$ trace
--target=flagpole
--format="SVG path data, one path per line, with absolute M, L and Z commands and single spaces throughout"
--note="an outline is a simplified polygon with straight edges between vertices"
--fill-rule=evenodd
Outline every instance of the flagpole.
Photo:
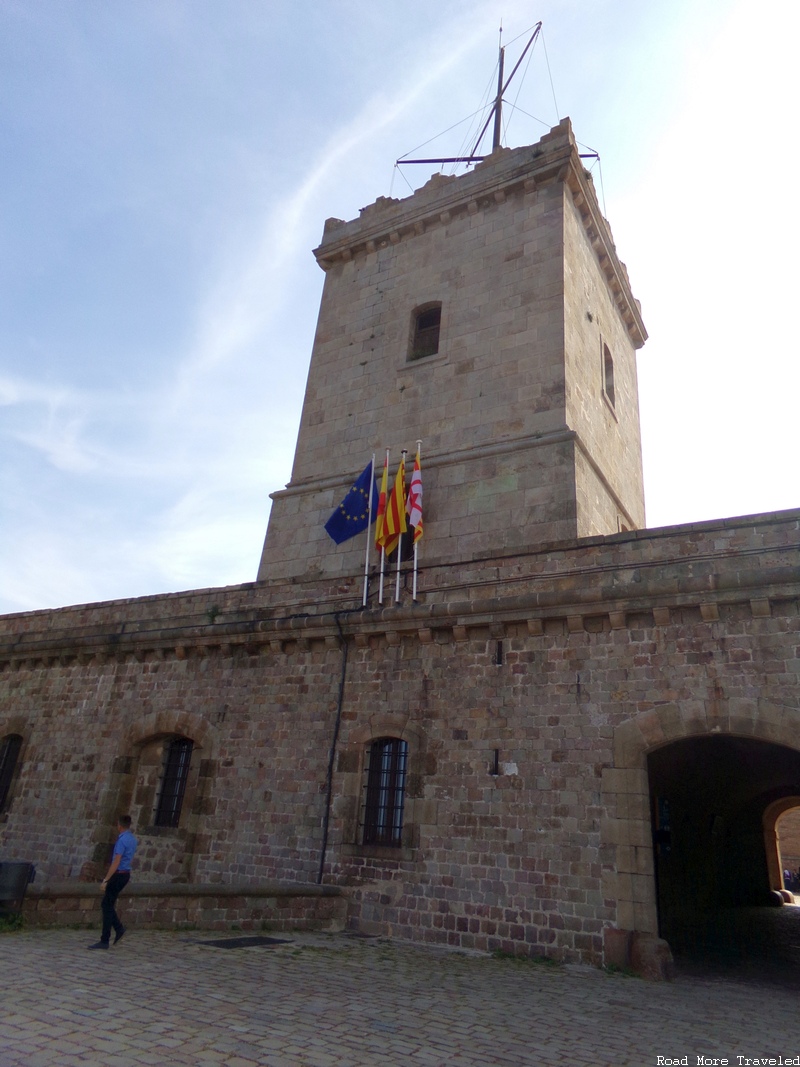
M 417 601 L 418 556 L 418 547 L 416 533 L 415 534 L 413 549 L 413 569 L 412 600 Z M 422 442 L 420 438 L 417 441 L 417 450 L 416 459 L 421 463 L 421 446 Z
M 370 482 L 369 483 L 367 536 L 366 545 L 362 607 L 366 607 L 368 599 L 368 582 L 370 551 L 370 544 L 372 536 L 372 501 L 374 489 L 375 463 L 375 453 L 373 452 L 372 456 Z
M 379 604 L 383 605 L 384 597 L 384 582 L 385 560 L 385 545 L 381 545 L 380 567 L 379 590 Z M 387 448 L 385 451 L 385 459 L 384 472 L 388 472 L 388 467 L 390 450 Z M 378 522 L 380 525 L 380 508 Z M 383 489 L 383 481 L 382 483 L 382 491 Z M 388 485 L 387 490 L 388 493 Z
M 400 585 L 401 569 L 402 543 L 403 535 L 401 531 L 398 538 L 397 551 L 396 584 L 395 593 L 395 603 L 400 603 Z M 405 459 L 408 451 L 404 449 L 401 452 L 401 463 L 403 467 L 403 471 L 405 474 Z M 404 498 L 405 496 L 405 484 L 402 487 Z

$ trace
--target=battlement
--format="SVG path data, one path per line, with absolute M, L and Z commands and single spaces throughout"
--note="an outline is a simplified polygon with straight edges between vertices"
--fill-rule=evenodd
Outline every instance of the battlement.
M 602 216 L 591 176 L 583 166 L 569 119 L 565 118 L 535 144 L 514 149 L 500 147 L 464 175 L 456 176 L 434 173 L 425 185 L 405 199 L 378 197 L 375 202 L 361 209 L 359 217 L 349 222 L 336 218 L 326 220 L 321 244 L 314 251 L 318 263 L 326 271 L 337 261 L 349 261 L 353 256 L 371 253 L 450 222 L 459 213 L 476 214 L 480 207 L 503 203 L 509 196 L 531 194 L 537 186 L 558 181 L 566 182 L 580 213 L 581 220 L 636 347 L 642 347 L 647 337 L 638 302 L 633 296 L 626 267 L 618 257 L 608 221 Z

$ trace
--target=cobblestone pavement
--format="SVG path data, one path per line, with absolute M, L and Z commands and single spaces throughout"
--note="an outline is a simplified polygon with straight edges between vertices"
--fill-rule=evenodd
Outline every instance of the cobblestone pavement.
M 699 1056 L 737 1058 L 800 1056 L 797 989 L 714 977 L 681 977 L 673 983 L 653 983 L 583 967 L 562 966 L 462 954 L 340 934 L 274 934 L 290 941 L 279 945 L 223 949 L 201 943 L 224 935 L 130 931 L 120 945 L 105 952 L 86 952 L 93 933 L 71 930 L 33 930 L 0 935 L 0 1064 L 4 1067 L 138 1067 L 152 1065 L 204 1067 L 373 1067 L 463 1067 L 577 1065 L 659 1065 L 658 1056 L 695 1065 Z

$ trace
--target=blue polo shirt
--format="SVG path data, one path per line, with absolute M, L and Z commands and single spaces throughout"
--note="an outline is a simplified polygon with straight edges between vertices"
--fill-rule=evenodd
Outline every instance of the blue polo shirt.
M 113 852 L 114 856 L 118 855 L 121 857 L 118 869 L 119 872 L 130 872 L 131 863 L 138 844 L 137 840 L 130 830 L 124 830 L 119 836 L 115 844 Z

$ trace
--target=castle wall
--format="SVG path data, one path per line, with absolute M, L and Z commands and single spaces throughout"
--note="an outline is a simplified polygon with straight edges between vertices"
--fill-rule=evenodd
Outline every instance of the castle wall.
M 0 618 L 0 732 L 21 731 L 25 745 L 9 808 L 0 818 L 1 855 L 35 860 L 44 879 L 96 875 L 113 837 L 112 822 L 122 803 L 131 808 L 142 844 L 139 879 L 210 883 L 315 882 L 321 858 L 327 766 L 338 710 L 341 716 L 333 774 L 324 880 L 348 889 L 351 928 L 465 947 L 547 952 L 561 958 L 600 962 L 606 928 L 654 935 L 657 927 L 647 779 L 642 753 L 679 735 L 719 730 L 796 746 L 798 603 L 798 512 L 571 543 L 481 563 L 423 568 L 420 604 L 361 612 L 358 582 L 264 583 Z M 410 758 L 403 848 L 361 846 L 358 824 L 365 748 L 384 734 L 408 739 Z M 194 739 L 192 792 L 178 830 L 151 831 L 154 785 L 141 758 L 148 745 L 172 733 Z

